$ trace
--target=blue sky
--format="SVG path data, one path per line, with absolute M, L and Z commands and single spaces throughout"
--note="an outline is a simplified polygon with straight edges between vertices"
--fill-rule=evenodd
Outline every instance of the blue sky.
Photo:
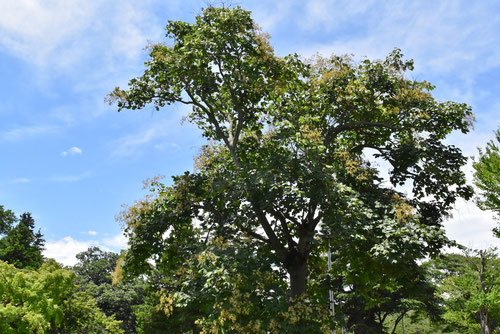
M 93 244 L 116 251 L 126 243 L 114 218 L 123 206 L 143 197 L 142 181 L 156 175 L 173 175 L 192 168 L 192 160 L 203 140 L 195 127 L 180 122 L 187 109 L 175 105 L 157 113 L 150 108 L 142 111 L 118 113 L 104 102 L 104 96 L 117 85 L 124 86 L 129 79 L 141 73 L 146 55 L 144 48 L 148 43 L 162 41 L 166 22 L 170 19 L 191 21 L 207 1 L 55 0 L 0 0 L 0 204 L 19 213 L 31 211 L 47 240 L 46 254 L 68 264 L 74 263 L 74 254 Z M 282 1 L 236 1 L 231 3 L 251 10 L 257 23 L 270 35 L 277 54 L 298 53 L 305 56 L 349 53 L 358 58 L 382 58 L 396 46 L 415 61 L 416 68 L 412 75 L 416 79 L 429 81 L 438 86 L 435 93 L 439 99 L 466 102 L 472 106 L 477 118 L 474 132 L 466 136 L 454 134 L 448 141 L 460 147 L 469 156 L 475 155 L 477 146 L 484 146 L 500 123 L 500 2 L 496 1 Z M 469 246 L 482 247 L 499 243 L 491 235 L 492 217 L 469 203 L 459 202 L 454 211 L 454 216 L 446 225 L 449 236 Z

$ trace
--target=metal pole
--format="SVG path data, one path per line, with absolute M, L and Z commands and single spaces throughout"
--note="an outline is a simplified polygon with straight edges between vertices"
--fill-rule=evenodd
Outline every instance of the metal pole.
M 328 295 L 329 303 L 329 308 L 331 312 L 332 318 L 336 317 L 335 316 L 335 311 L 334 298 L 333 291 L 330 287 L 329 292 L 329 297 Z M 332 266 L 331 256 L 331 252 L 330 241 L 328 244 L 327 261 L 327 266 L 328 272 L 329 274 Z M 336 331 L 335 329 L 335 332 L 333 330 L 332 333 L 333 333 L 337 332 Z

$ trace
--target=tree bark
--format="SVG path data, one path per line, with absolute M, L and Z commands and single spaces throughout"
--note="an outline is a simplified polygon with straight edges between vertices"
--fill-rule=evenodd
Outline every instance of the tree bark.
M 292 300 L 302 295 L 306 292 L 307 282 L 307 258 L 298 252 L 294 250 L 290 251 L 285 260 L 285 266 L 289 275 L 290 283 L 290 299 Z
M 486 284 L 485 280 L 486 260 L 486 255 L 485 251 L 481 251 L 479 252 L 480 258 L 479 278 L 480 280 L 481 290 L 486 293 Z M 479 317 L 481 329 L 481 334 L 491 334 L 491 331 L 489 327 L 488 320 L 488 313 L 486 308 L 485 307 L 481 307 L 479 311 Z
M 488 320 L 488 315 L 486 310 L 487 309 L 481 308 L 479 312 L 480 323 L 481 329 L 481 334 L 491 334 L 491 331 L 489 327 Z
M 57 326 L 56 325 L 54 320 L 51 321 L 51 326 L 50 333 L 53 334 L 58 334 Z M 61 333 L 63 333 L 62 330 Z

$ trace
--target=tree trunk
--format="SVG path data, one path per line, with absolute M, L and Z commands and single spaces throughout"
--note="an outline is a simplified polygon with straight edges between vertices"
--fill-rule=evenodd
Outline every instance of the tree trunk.
M 479 279 L 480 279 L 481 290 L 485 293 L 487 289 L 486 286 L 485 278 L 486 262 L 486 255 L 485 251 L 481 251 L 479 252 L 480 258 Z M 488 320 L 488 313 L 486 308 L 485 307 L 481 307 L 479 311 L 479 317 L 481 329 L 481 334 L 491 334 L 491 331 L 489 327 Z
M 306 292 L 307 282 L 307 258 L 296 251 L 291 251 L 287 256 L 285 262 L 285 266 L 289 275 L 290 281 L 290 300 L 301 296 Z
M 58 334 L 57 326 L 56 325 L 54 320 L 51 321 L 51 326 L 50 333 L 53 334 Z
M 481 334 L 491 334 L 491 331 L 489 327 L 488 321 L 488 317 L 486 309 L 482 308 L 481 308 L 479 312 L 480 323 L 481 329 Z

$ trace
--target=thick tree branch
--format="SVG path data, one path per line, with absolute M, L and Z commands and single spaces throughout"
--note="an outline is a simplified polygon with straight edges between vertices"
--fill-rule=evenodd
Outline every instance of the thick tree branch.
M 223 140 L 227 147 L 232 153 L 233 151 L 232 146 L 227 136 L 222 129 L 217 119 L 216 118 L 212 108 L 207 104 L 206 106 L 198 102 L 196 98 L 192 92 L 186 87 L 184 87 L 184 89 L 192 101 L 192 104 L 199 108 L 203 110 L 207 116 L 210 123 L 214 125 L 216 132 L 217 135 Z
M 279 240 L 275 233 L 266 216 L 264 211 L 259 208 L 255 203 L 252 203 L 255 212 L 259 223 L 268 237 L 268 241 L 270 245 L 280 256 L 284 258 L 286 254 L 286 249 L 283 245 Z
M 266 243 L 268 243 L 270 242 L 269 239 L 265 238 L 265 237 L 258 233 L 257 233 L 249 228 L 242 227 L 242 231 L 255 238 Z
M 360 130 L 374 128 L 379 128 L 396 129 L 393 125 L 387 123 L 377 122 L 372 122 L 360 121 L 358 122 L 339 125 L 329 129 L 326 134 L 325 138 L 326 142 L 332 141 L 336 136 L 342 132 L 346 131 L 355 130 Z
M 316 225 L 312 224 L 303 224 L 299 229 L 299 240 L 297 248 L 298 248 L 299 253 L 305 255 L 309 253 L 314 237 Z
M 301 222 L 296 218 L 292 216 L 286 212 L 283 212 L 279 211 L 278 213 L 284 217 L 286 219 L 287 219 L 296 225 L 299 226 L 301 225 Z
M 307 210 L 306 220 L 308 224 L 313 224 L 315 223 L 315 219 L 314 216 L 316 212 L 318 203 L 317 204 L 317 200 L 310 199 L 308 206 L 308 212 Z M 317 219 L 319 216 L 318 214 L 318 216 Z
M 399 323 L 403 318 L 406 313 L 406 311 L 405 311 L 399 315 L 398 316 L 395 321 L 393 329 L 391 333 L 391 334 L 395 334 L 396 332 L 397 327 Z
M 236 126 L 234 130 L 234 134 L 232 133 L 233 127 L 231 130 L 230 137 L 231 135 L 230 141 L 233 149 L 236 149 L 239 139 L 240 134 L 243 126 L 243 118 L 244 120 L 243 112 L 240 100 L 238 100 L 242 97 L 237 95 L 232 86 L 232 82 L 223 71 L 221 60 L 217 58 L 216 61 L 219 72 L 224 82 L 228 87 L 233 105 L 236 112 Z M 230 123 L 232 127 L 235 120 L 231 117 Z
M 297 245 L 295 241 L 293 239 L 290 232 L 288 227 L 288 223 L 286 218 L 285 215 L 276 209 L 275 208 L 271 208 L 271 213 L 274 217 L 280 221 L 282 228 L 284 234 L 287 241 L 287 243 L 290 249 L 296 246 Z

